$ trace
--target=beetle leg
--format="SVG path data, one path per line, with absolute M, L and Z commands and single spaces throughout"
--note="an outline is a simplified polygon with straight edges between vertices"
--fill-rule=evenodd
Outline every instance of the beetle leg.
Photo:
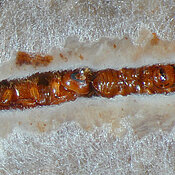
M 36 101 L 31 99 L 18 99 L 16 102 L 17 105 L 22 105 L 22 106 L 27 108 L 28 107 L 36 106 Z
M 77 97 L 76 93 L 72 91 L 66 89 L 62 86 L 60 86 L 60 95 L 58 96 L 53 96 L 51 102 L 51 104 L 58 104 L 68 101 L 74 101 Z

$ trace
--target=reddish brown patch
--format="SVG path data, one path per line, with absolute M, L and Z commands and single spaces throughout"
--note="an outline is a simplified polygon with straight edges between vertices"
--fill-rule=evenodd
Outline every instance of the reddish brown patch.
M 80 56 L 79 56 L 82 61 L 84 58 L 80 53 Z
M 158 38 L 156 33 L 152 33 L 153 37 L 151 40 L 151 45 L 153 45 L 153 46 L 158 44 L 159 40 L 159 38 Z
M 62 53 L 60 53 L 60 57 L 63 58 L 64 57 Z
M 33 62 L 32 62 L 34 66 L 46 66 L 50 64 L 53 59 L 53 57 L 48 55 L 44 56 L 44 57 L 40 55 L 36 55 L 35 58 L 34 60 L 33 58 Z
M 53 58 L 53 57 L 49 55 L 44 56 L 38 55 L 40 54 L 35 55 L 31 55 L 25 52 L 18 52 L 17 55 L 16 60 L 16 64 L 20 66 L 24 64 L 28 65 L 32 65 L 33 67 L 40 66 L 46 66 L 52 62 Z
M 29 54 L 28 54 L 24 52 L 18 52 L 17 55 L 16 60 L 16 64 L 20 66 L 23 64 L 31 64 L 32 60 Z
M 115 43 L 113 46 L 113 48 L 116 48 L 117 47 Z

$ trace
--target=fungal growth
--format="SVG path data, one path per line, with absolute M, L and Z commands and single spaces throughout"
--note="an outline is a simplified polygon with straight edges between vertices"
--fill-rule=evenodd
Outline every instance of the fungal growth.
M 11 108 L 15 109 L 17 108 L 22 109 L 39 106 L 48 105 L 53 105 L 62 103 L 68 101 L 72 101 L 82 96 L 86 97 L 90 97 L 94 95 L 109 98 L 111 98 L 117 95 L 122 95 L 124 96 L 132 94 L 166 94 L 175 91 L 175 66 L 171 64 L 167 65 L 159 65 L 145 66 L 138 68 L 123 68 L 119 70 L 109 69 L 94 71 L 88 68 L 81 68 L 79 69 L 53 72 L 37 73 L 29 77 L 21 79 L 9 80 L 4 80 L 0 82 L 0 110 L 11 109 Z

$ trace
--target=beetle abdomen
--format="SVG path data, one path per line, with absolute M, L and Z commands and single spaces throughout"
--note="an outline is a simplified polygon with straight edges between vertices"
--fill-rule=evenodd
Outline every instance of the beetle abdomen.
M 111 69 L 107 69 L 107 70 L 98 71 L 96 74 L 96 75 L 92 83 L 93 88 L 97 91 L 96 92 L 102 96 L 107 97 L 109 98 L 114 96 L 118 94 L 119 93 L 121 89 L 120 88 L 120 82 L 118 74 L 119 72 L 115 70 Z

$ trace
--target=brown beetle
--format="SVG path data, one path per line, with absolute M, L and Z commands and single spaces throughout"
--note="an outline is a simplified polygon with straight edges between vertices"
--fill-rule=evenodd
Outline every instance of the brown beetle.
M 7 81 L 8 80 L 3 80 L 0 84 L 0 109 L 19 108 L 21 109 L 26 108 L 38 106 L 59 104 L 68 101 L 72 101 L 81 96 L 89 97 L 93 94 L 104 97 L 111 98 L 117 95 L 124 95 L 124 96 L 135 93 L 138 94 L 156 94 L 174 92 L 175 90 L 175 70 L 174 65 L 162 65 L 158 64 L 160 65 L 145 66 L 138 68 L 124 68 L 119 70 L 109 69 L 102 70 L 95 72 L 91 71 L 89 68 L 85 68 L 66 71 L 58 72 L 53 72 L 37 73 L 31 76 L 26 78 Z

